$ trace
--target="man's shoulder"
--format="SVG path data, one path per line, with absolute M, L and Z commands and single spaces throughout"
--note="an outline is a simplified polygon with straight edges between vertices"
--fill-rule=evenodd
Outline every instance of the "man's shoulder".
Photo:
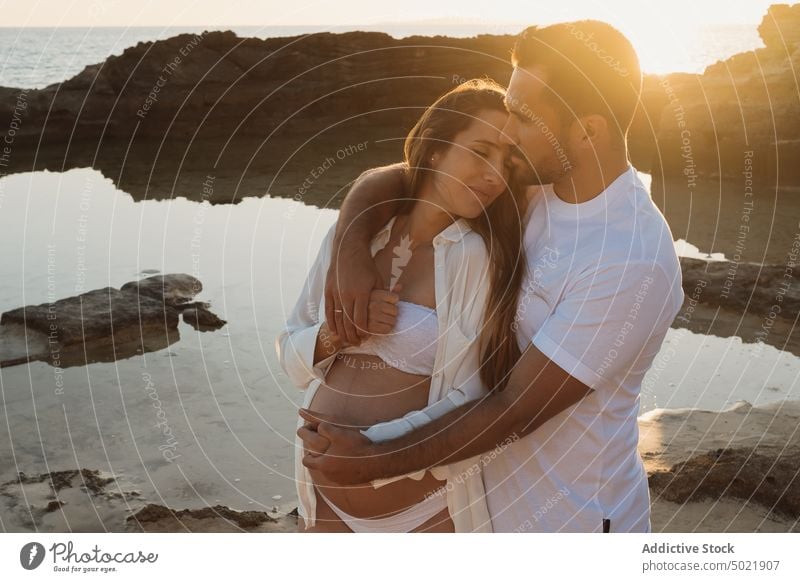
M 617 235 L 617 241 L 627 248 L 623 249 L 631 259 L 661 267 L 669 274 L 679 267 L 672 232 L 666 219 L 651 197 L 649 190 L 638 180 L 630 189 L 631 196 L 628 198 L 629 202 L 616 224 Z M 629 232 L 631 236 L 626 236 L 620 231 Z

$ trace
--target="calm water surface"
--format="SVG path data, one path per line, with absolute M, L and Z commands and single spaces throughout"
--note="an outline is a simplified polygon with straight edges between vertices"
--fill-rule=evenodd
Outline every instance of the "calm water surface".
M 248 198 L 236 205 L 212 205 L 184 200 L 135 202 L 94 169 L 76 169 L 64 173 L 34 172 L 0 178 L 0 235 L 5 252 L 0 255 L 0 311 L 55 300 L 105 286 L 118 287 L 149 272 L 193 274 L 205 285 L 198 298 L 211 302 L 213 311 L 229 322 L 220 331 L 201 333 L 180 322 L 180 340 L 165 349 L 112 362 L 58 370 L 43 362 L 0 369 L 1 406 L 4 429 L 0 429 L 0 483 L 10 480 L 20 471 L 33 474 L 79 467 L 97 469 L 116 475 L 121 488 L 142 492 L 133 509 L 146 501 L 178 508 L 223 504 L 239 509 L 294 508 L 293 445 L 297 408 L 302 398 L 277 365 L 273 342 L 294 302 L 323 237 L 338 214 L 279 198 Z M 643 387 L 641 413 L 657 407 L 723 409 L 743 398 L 756 405 L 799 396 L 800 358 L 768 346 L 758 350 L 736 338 L 720 338 L 673 329 Z M 170 463 L 161 455 L 165 441 L 158 419 L 167 422 L 174 436 L 176 459 Z M 161 408 L 154 407 L 154 390 Z

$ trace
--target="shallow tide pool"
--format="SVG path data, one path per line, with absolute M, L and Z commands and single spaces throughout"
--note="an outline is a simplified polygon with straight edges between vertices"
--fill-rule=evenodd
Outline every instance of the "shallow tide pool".
M 211 303 L 213 311 L 229 323 L 219 331 L 202 333 L 180 322 L 180 340 L 165 349 L 117 361 L 60 370 L 42 362 L 0 369 L 0 404 L 4 428 L 0 430 L 0 483 L 11 480 L 20 471 L 30 474 L 77 468 L 99 469 L 117 476 L 120 488 L 140 491 L 142 500 L 181 509 L 219 504 L 241 509 L 294 508 L 293 455 L 296 409 L 302 398 L 277 365 L 273 342 L 294 302 L 323 237 L 338 213 L 279 198 L 248 198 L 236 205 L 212 205 L 184 200 L 135 202 L 94 169 L 77 169 L 62 173 L 36 172 L 0 178 L 0 234 L 5 252 L 0 255 L 0 311 L 57 300 L 104 286 L 118 287 L 147 273 L 187 273 L 198 277 L 205 287 L 197 298 Z M 799 396 L 800 358 L 768 346 L 744 345 L 739 338 L 718 338 L 673 328 L 642 388 L 641 413 L 657 407 L 723 409 L 742 399 L 756 405 Z M 173 438 L 168 443 L 163 428 L 168 427 Z M 170 460 L 162 453 L 168 447 L 174 458 Z

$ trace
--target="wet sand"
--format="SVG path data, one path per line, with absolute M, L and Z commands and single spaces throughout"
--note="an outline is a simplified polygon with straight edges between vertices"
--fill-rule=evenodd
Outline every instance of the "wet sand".
M 800 453 L 800 401 L 784 401 L 756 408 L 744 402 L 722 412 L 682 409 L 672 410 L 656 409 L 640 417 L 640 453 L 644 458 L 651 484 L 652 532 L 799 532 L 800 474 L 797 463 Z M 296 532 L 297 516 L 291 502 L 267 511 L 240 510 L 220 505 L 188 509 L 145 503 L 137 490 L 123 490 L 125 484 L 109 475 L 84 469 L 37 476 L 22 476 L 19 481 L 0 484 L 0 496 L 13 502 L 4 522 L 5 531 L 29 531 L 35 529 L 55 531 L 174 532 Z M 725 454 L 738 455 L 736 474 L 730 482 L 733 486 L 720 486 L 715 480 L 716 462 L 702 464 L 703 460 L 720 458 L 720 468 Z M 779 482 L 770 484 L 771 477 L 782 465 L 784 472 Z M 752 488 L 752 493 L 742 494 L 742 486 Z M 12 519 L 23 528 L 10 527 Z M 760 459 L 762 466 L 754 466 L 754 459 Z M 730 476 L 723 475 L 726 484 Z

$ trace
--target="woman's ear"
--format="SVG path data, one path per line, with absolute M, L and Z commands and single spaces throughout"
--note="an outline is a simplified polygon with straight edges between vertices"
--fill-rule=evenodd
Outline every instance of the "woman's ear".
M 425 162 L 429 164 L 432 168 L 434 164 L 435 164 L 439 157 L 438 152 L 432 149 Z M 426 128 L 420 135 L 420 139 L 425 140 L 429 139 L 433 132 L 432 128 Z

